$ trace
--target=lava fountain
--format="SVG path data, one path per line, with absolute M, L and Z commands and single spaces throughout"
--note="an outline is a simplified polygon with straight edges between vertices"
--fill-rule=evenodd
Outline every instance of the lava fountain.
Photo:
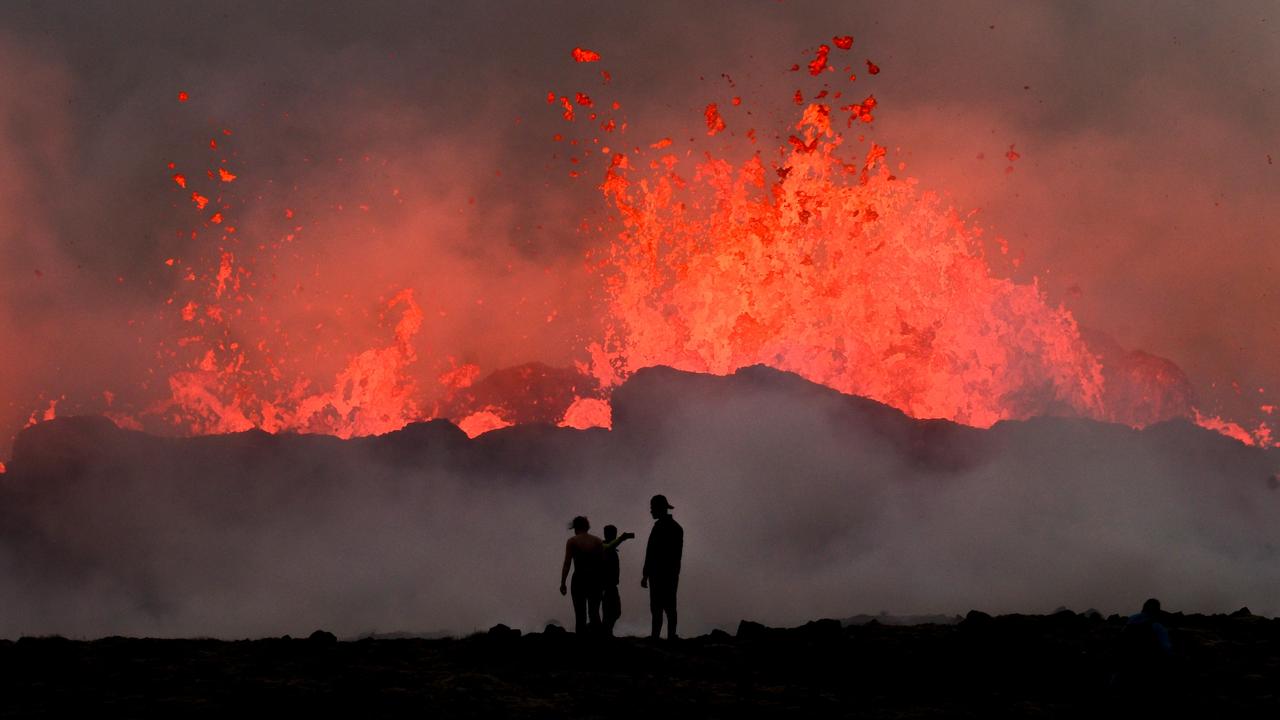
M 106 414 L 121 426 L 183 434 L 212 434 L 247 430 L 322 433 L 346 437 L 387 433 L 419 419 L 449 417 L 471 436 L 521 422 L 546 422 L 579 428 L 610 426 L 609 391 L 637 369 L 658 365 L 723 375 L 753 364 L 767 364 L 845 392 L 878 400 L 918 418 L 944 418 L 979 427 L 1041 415 L 1076 416 L 1140 426 L 1181 416 L 1250 444 L 1274 444 L 1265 422 L 1252 431 L 1195 409 L 1187 378 L 1170 362 L 1109 347 L 1080 328 L 1069 310 L 1051 305 L 1039 287 L 998 276 L 988 261 L 981 228 L 892 163 L 887 150 L 864 136 L 879 109 L 874 95 L 841 100 L 858 77 L 837 59 L 852 50 L 852 38 L 841 35 L 790 70 L 821 89 L 792 97 L 799 118 L 767 152 L 755 131 L 727 132 L 741 96 L 705 105 L 706 137 L 730 144 L 729 153 L 676 151 L 669 137 L 621 151 L 629 126 L 618 102 L 600 102 L 584 91 L 546 93 L 547 106 L 587 137 L 554 140 L 572 147 L 570 177 L 596 178 L 613 220 L 587 257 L 589 274 L 562 280 L 598 284 L 604 336 L 583 341 L 576 370 L 533 365 L 483 371 L 478 364 L 454 362 L 445 349 L 431 349 L 435 364 L 423 363 L 415 337 L 430 319 L 411 288 L 394 289 L 372 303 L 370 334 L 382 333 L 383 341 L 346 352 L 337 372 L 324 376 L 301 358 L 303 347 L 318 346 L 322 328 L 291 328 L 277 316 L 276 267 L 305 251 L 305 229 L 289 207 L 280 208 L 280 230 L 273 241 L 248 240 L 237 219 L 241 178 L 228 129 L 210 140 L 208 166 L 190 169 L 168 164 L 172 186 L 194 214 L 189 257 L 165 261 L 180 280 L 161 314 L 174 330 L 157 348 L 154 375 L 162 379 L 162 397 L 140 407 L 125 407 L 105 392 Z M 571 59 L 597 67 L 602 54 L 574 47 Z M 56 401 L 30 417 L 33 424 L 57 414 Z M 879 76 L 880 66 L 866 59 L 867 74 Z M 601 70 L 603 88 L 614 79 Z
M 800 119 L 770 161 L 758 150 L 739 163 L 708 153 L 679 155 L 666 137 L 643 150 L 614 154 L 601 187 L 623 227 L 600 260 L 611 323 L 606 340 L 592 345 L 590 370 L 604 388 L 611 387 L 637 368 L 658 365 L 723 375 L 756 363 L 783 369 L 847 393 L 873 398 L 918 418 L 944 418 L 979 427 L 1042 415 L 1080 416 L 1139 427 L 1181 416 L 1249 444 L 1271 445 L 1271 429 L 1264 422 L 1253 432 L 1195 409 L 1190 384 L 1174 363 L 1139 352 L 1124 353 L 1098 334 L 1088 342 L 1068 309 L 1051 306 L 1036 283 L 1022 284 L 995 275 L 986 259 L 981 230 L 935 194 L 891 170 L 886 149 L 857 133 L 853 150 L 846 134 L 874 121 L 875 96 L 843 105 L 825 82 L 811 103 L 796 89 Z M 836 74 L 829 45 L 822 44 L 806 67 L 811 77 Z M 707 135 L 721 135 L 727 123 L 714 102 L 706 107 Z M 841 51 L 852 48 L 848 36 L 832 39 Z M 879 66 L 867 59 L 870 74 L 879 74 Z M 755 144 L 754 128 L 742 138 Z M 1008 161 L 1019 159 L 1011 146 Z
M 600 379 L 607 383 L 633 368 L 661 364 L 687 370 L 722 374 L 757 363 L 791 371 L 844 392 L 873 398 L 921 418 L 946 418 L 985 428 L 998 420 L 1054 413 L 1106 417 L 1101 366 L 1081 339 L 1073 318 L 1065 310 L 1048 306 L 1037 288 L 992 276 L 972 230 L 933 194 L 919 192 L 915 181 L 894 175 L 886 166 L 884 149 L 872 143 L 859 163 L 843 159 L 844 137 L 831 126 L 831 107 L 816 102 L 806 107 L 782 161 L 769 167 L 758 155 L 739 165 L 712 157 L 695 164 L 686 181 L 674 154 L 659 159 L 656 177 L 631 179 L 632 162 L 624 155 L 616 156 L 604 186 L 626 225 L 607 262 L 610 313 L 617 322 Z

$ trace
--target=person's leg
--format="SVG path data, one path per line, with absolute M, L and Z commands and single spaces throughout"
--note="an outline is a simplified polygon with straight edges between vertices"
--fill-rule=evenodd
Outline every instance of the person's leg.
M 650 606 L 652 619 L 651 634 L 651 639 L 658 639 L 662 628 L 664 607 L 661 598 L 661 583 L 651 578 L 649 583 Z
M 668 585 L 666 601 L 667 631 L 668 639 L 675 639 L 678 637 L 677 632 L 677 599 L 678 577 L 672 579 Z
M 617 586 L 606 587 L 602 602 L 602 618 L 604 634 L 612 637 L 614 627 L 621 614 L 620 597 Z
M 586 595 L 578 584 L 574 583 L 571 588 L 571 594 L 575 617 L 575 633 L 581 634 L 585 631 L 586 621 L 587 599 Z
M 601 626 L 600 606 L 601 602 L 601 594 L 598 589 L 594 589 L 587 595 L 588 617 L 588 625 L 590 630 L 594 633 L 598 632 Z

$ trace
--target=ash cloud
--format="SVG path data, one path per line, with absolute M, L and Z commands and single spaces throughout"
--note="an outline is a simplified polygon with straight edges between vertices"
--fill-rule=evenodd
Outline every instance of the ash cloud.
M 622 547 L 623 632 L 642 633 L 647 625 L 647 597 L 638 587 L 650 494 L 667 493 L 687 534 L 681 593 L 681 626 L 688 635 L 748 618 L 780 625 L 864 613 L 1049 612 L 1060 606 L 1122 613 L 1154 594 L 1173 610 L 1219 612 L 1247 605 L 1257 614 L 1277 613 L 1280 496 L 1268 480 L 1280 465 L 1280 451 L 1250 448 L 1179 421 L 1141 431 L 1083 420 L 1047 419 L 1002 424 L 986 432 L 939 421 L 913 421 L 892 408 L 840 394 L 781 372 L 755 367 L 724 379 L 660 369 L 641 371 L 618 392 L 617 429 L 580 431 L 531 425 L 500 430 L 470 441 L 441 420 L 375 439 L 258 434 L 167 440 L 117 430 L 98 418 L 61 420 L 28 430 L 0 489 L 3 613 L 0 636 L 42 633 L 236 637 L 307 633 L 319 626 L 348 637 L 374 631 L 468 632 L 501 622 L 531 630 L 571 618 L 569 602 L 556 591 L 568 519 L 579 513 L 638 533 L 640 539 Z

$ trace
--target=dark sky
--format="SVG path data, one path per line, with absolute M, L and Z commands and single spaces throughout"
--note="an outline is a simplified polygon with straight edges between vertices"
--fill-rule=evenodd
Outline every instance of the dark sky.
M 208 253 L 176 234 L 192 225 L 190 208 L 169 178 L 168 162 L 202 168 L 204 143 L 227 127 L 226 151 L 241 176 L 240 232 L 267 238 L 287 232 L 280 209 L 296 209 L 306 236 L 272 267 L 281 295 L 271 301 L 286 325 L 313 326 L 317 305 L 343 305 L 348 314 L 326 318 L 343 342 L 307 349 L 322 370 L 375 341 L 378 298 L 411 286 L 430 319 L 418 352 L 435 364 L 446 356 L 492 368 L 533 359 L 568 365 L 598 330 L 581 256 L 598 238 L 578 225 L 605 212 L 593 178 L 571 183 L 549 137 L 564 125 L 544 95 L 590 89 L 622 101 L 634 143 L 699 132 L 702 106 L 740 94 L 753 114 L 730 117 L 730 129 L 782 128 L 795 78 L 785 70 L 834 35 L 853 34 L 856 62 L 872 58 L 884 71 L 858 81 L 882 103 L 874 133 L 925 187 L 943 192 L 1026 258 L 1021 268 L 995 268 L 1026 282 L 1036 276 L 1049 297 L 1122 344 L 1171 358 L 1190 375 L 1205 410 L 1243 416 L 1280 392 L 1280 302 L 1275 281 L 1280 252 L 1280 134 L 1280 20 L 1270 2 L 1162 2 L 325 3 L 11 2 L 0 6 L 0 382 L 0 425 L 6 438 L 30 412 L 65 394 L 63 409 L 92 408 L 104 389 L 142 403 L 141 383 L 164 384 L 155 357 L 157 339 L 171 335 L 164 304 L 183 284 L 162 262 Z M 567 53 L 576 45 L 602 53 L 601 65 L 575 65 Z M 1021 156 L 1011 174 L 1003 157 L 1012 144 Z M 598 68 L 610 70 L 614 83 L 602 89 Z

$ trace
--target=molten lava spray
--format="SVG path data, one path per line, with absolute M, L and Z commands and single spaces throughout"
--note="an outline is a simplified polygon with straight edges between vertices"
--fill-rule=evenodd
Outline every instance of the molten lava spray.
M 656 365 L 723 375 L 752 364 L 770 364 L 848 393 L 874 398 L 917 417 L 945 418 L 985 427 L 1003 419 L 1062 412 L 1104 418 L 1101 367 L 1085 346 L 1068 311 L 1048 306 L 1039 289 L 992 276 L 972 229 L 933 194 L 919 192 L 915 181 L 895 176 L 886 165 L 884 149 L 872 144 L 861 161 L 849 162 L 842 134 L 832 126 L 830 106 L 808 104 L 781 161 L 768 167 L 758 154 L 740 165 L 707 156 L 684 174 L 677 156 L 667 155 L 650 165 L 650 176 L 633 180 L 633 163 L 624 155 L 616 156 L 604 186 L 626 225 L 608 257 L 608 291 L 615 335 L 598 353 L 597 377 L 606 385 L 635 368 Z
M 903 172 L 885 148 L 865 137 L 880 109 L 875 95 L 852 91 L 855 83 L 884 82 L 879 65 L 866 59 L 867 76 L 859 82 L 851 35 L 825 41 L 790 68 L 802 86 L 785 105 L 797 112 L 768 148 L 769 131 L 741 125 L 749 115 L 740 93 L 705 104 L 700 143 L 721 143 L 715 150 L 676 149 L 677 131 L 638 146 L 627 141 L 630 125 L 619 103 L 606 97 L 615 77 L 600 69 L 600 88 L 546 92 L 546 104 L 580 136 L 555 135 L 573 178 L 597 178 L 613 222 L 599 225 L 585 275 L 564 274 L 561 283 L 589 283 L 597 289 L 601 335 L 581 338 L 576 372 L 533 363 L 506 369 L 457 358 L 451 346 L 424 346 L 423 330 L 448 313 L 429 313 L 415 287 L 388 285 L 375 297 L 345 288 L 304 289 L 309 225 L 284 203 L 264 225 L 261 189 L 244 189 L 255 177 L 235 150 L 235 132 L 225 127 L 211 133 L 203 156 L 188 155 L 159 169 L 192 221 L 179 234 L 187 249 L 164 262 L 176 286 L 151 324 L 166 327 L 144 387 L 154 400 L 139 407 L 104 391 L 105 413 L 121 426 L 182 434 L 228 433 L 250 429 L 355 436 L 383 434 L 417 420 L 448 417 L 472 436 L 521 422 L 548 422 L 575 428 L 610 427 L 609 391 L 637 369 L 658 365 L 718 374 L 761 363 L 898 408 L 916 418 L 944 418 L 975 426 L 1042 415 L 1078 416 L 1142 426 L 1180 415 L 1247 443 L 1274 444 L 1266 422 L 1252 431 L 1194 408 L 1187 378 L 1171 362 L 1107 351 L 1083 334 L 1069 310 L 1051 304 L 1035 282 L 1021 283 L 994 273 L 985 254 L 981 228 Z M 575 46 L 564 61 L 608 67 L 608 54 Z M 60 397 L 50 395 L 49 406 L 32 413 L 30 424 L 55 417 Z M 195 88 L 178 92 L 178 103 L 189 108 L 201 98 Z M 369 202 L 359 201 L 335 211 L 368 213 Z M 1022 157 L 1010 144 L 1006 157 L 1011 164 Z M 401 204 L 399 186 L 387 194 Z
M 756 363 L 787 370 L 847 393 L 870 397 L 919 418 L 944 418 L 975 426 L 1042 415 L 1069 415 L 1141 426 L 1181 416 L 1249 444 L 1272 445 L 1271 430 L 1264 422 L 1254 432 L 1193 409 L 1190 386 L 1175 365 L 1151 356 L 1089 345 L 1069 310 L 1051 305 L 1035 283 L 1021 284 L 994 274 L 986 259 L 979 229 L 937 196 L 891 170 L 886 149 L 858 134 L 853 148 L 845 134 L 873 122 L 878 102 L 871 94 L 859 102 L 804 104 L 798 121 L 771 161 L 758 149 L 738 163 L 705 150 L 701 155 L 672 153 L 669 137 L 628 153 L 614 153 L 601 187 L 623 227 L 601 258 L 609 323 L 607 340 L 592 345 L 590 372 L 608 389 L 638 368 L 660 365 L 723 375 Z M 829 46 L 822 44 L 807 67 L 812 77 L 834 73 Z M 709 136 L 728 127 L 714 102 L 705 109 Z M 825 82 L 815 98 L 841 98 Z M 832 38 L 841 51 L 853 47 L 847 36 Z M 757 134 L 751 128 L 739 140 L 755 145 Z M 1006 155 L 1011 163 L 1021 157 L 1011 146 Z

